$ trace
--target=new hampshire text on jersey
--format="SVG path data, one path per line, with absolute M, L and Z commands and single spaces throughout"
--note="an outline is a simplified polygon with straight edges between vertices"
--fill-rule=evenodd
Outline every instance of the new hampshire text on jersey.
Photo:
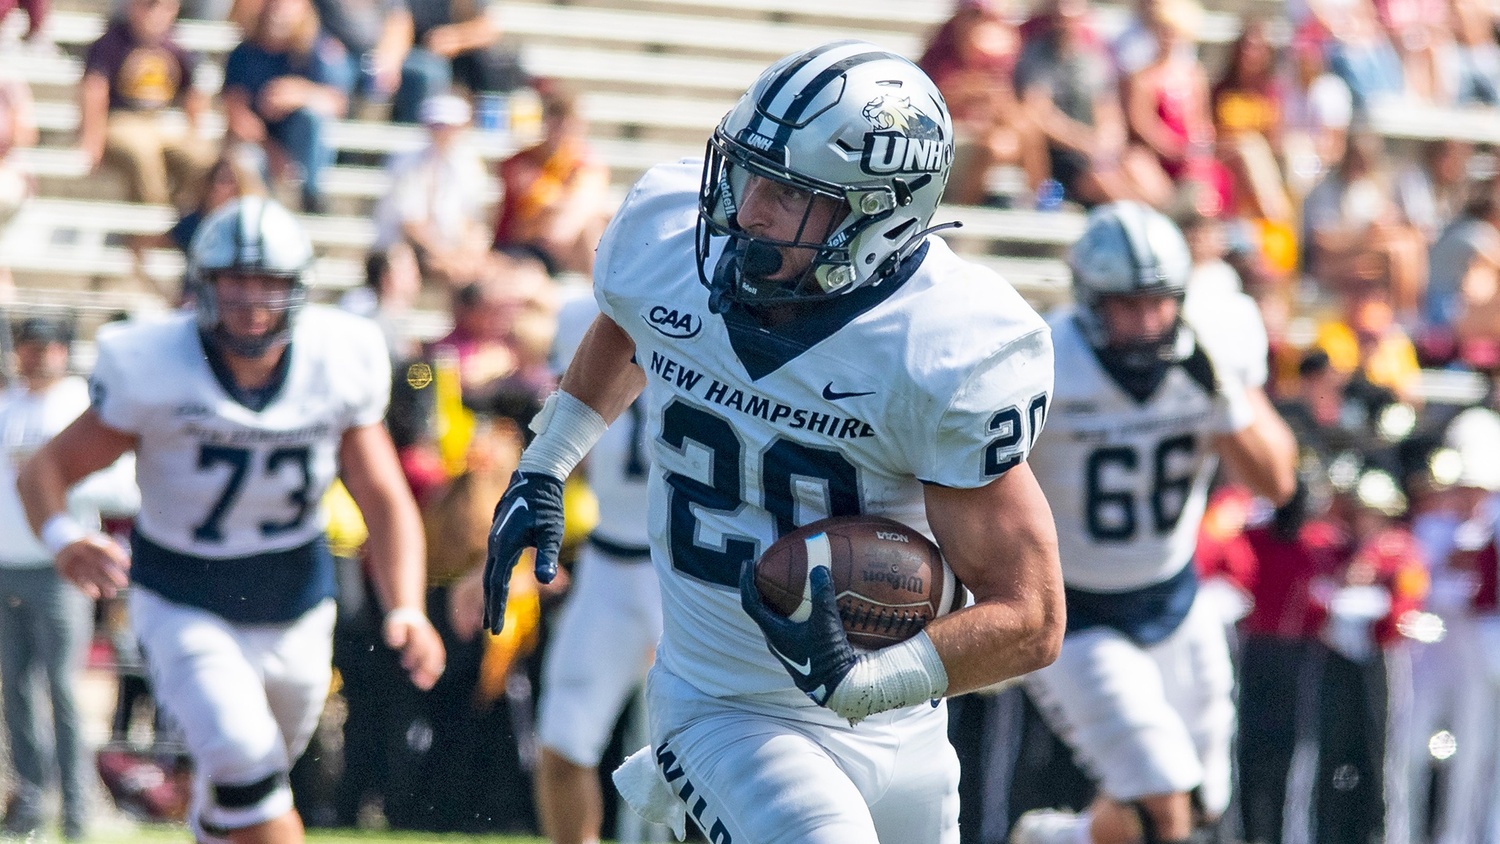
M 705 380 L 703 374 L 653 350 L 651 357 L 651 372 L 686 392 L 700 397 L 712 403 L 777 424 L 784 424 L 789 430 L 805 430 L 839 439 L 855 439 L 875 436 L 875 431 L 868 423 L 859 419 L 794 407 L 759 394 L 731 386 L 712 378 Z

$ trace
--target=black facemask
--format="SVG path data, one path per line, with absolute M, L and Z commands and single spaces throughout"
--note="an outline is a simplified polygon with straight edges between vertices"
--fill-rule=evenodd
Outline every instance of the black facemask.
M 752 305 L 757 298 L 782 298 L 790 284 L 786 281 L 771 281 L 766 278 L 782 270 L 783 260 L 778 248 L 762 242 L 738 237 L 731 237 L 717 263 L 710 286 L 709 308 L 715 315 L 728 311 L 731 299 Z

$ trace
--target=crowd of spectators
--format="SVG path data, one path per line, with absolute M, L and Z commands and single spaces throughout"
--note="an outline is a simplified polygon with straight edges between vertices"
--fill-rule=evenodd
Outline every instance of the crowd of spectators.
M 1290 0 L 1283 20 L 1250 20 L 1214 57 L 1199 40 L 1204 13 L 1193 0 L 1140 0 L 1121 34 L 1111 39 L 1088 0 L 1046 0 L 1026 10 L 994 0 L 959 0 L 919 59 L 947 97 L 959 136 L 948 202 L 1066 213 L 1122 198 L 1166 210 L 1187 235 L 1195 265 L 1186 310 L 1237 308 L 1266 326 L 1270 391 L 1304 446 L 1303 486 L 1293 504 L 1273 513 L 1225 479 L 1215 496 L 1199 551 L 1204 577 L 1230 594 L 1241 671 L 1240 828 L 1247 840 L 1280 842 L 1290 812 L 1320 841 L 1367 841 L 1391 824 L 1408 825 L 1415 840 L 1468 841 L 1493 807 L 1474 797 L 1496 781 L 1480 755 L 1428 742 L 1440 732 L 1466 749 L 1493 740 L 1473 712 L 1496 705 L 1491 686 L 1444 686 L 1446 660 L 1473 659 L 1493 634 L 1494 557 L 1500 434 L 1493 389 L 1450 404 L 1423 393 L 1423 370 L 1477 374 L 1487 384 L 1500 369 L 1500 184 L 1493 150 L 1455 139 L 1394 142 L 1378 134 L 1380 109 L 1402 102 L 1445 108 L 1500 107 L 1500 45 L 1495 14 L 1482 0 Z M 329 500 L 341 562 L 341 617 L 335 652 L 346 712 L 339 741 L 320 735 L 302 766 L 298 802 L 308 822 L 467 831 L 532 827 L 530 693 L 552 610 L 567 584 L 515 584 L 506 635 L 480 634 L 476 572 L 492 508 L 553 374 L 547 362 L 562 280 L 585 275 L 610 209 L 610 171 L 592 150 L 577 95 L 556 81 L 529 79 L 503 34 L 503 9 L 489 0 L 235 0 L 212 12 L 239 24 L 245 38 L 228 55 L 220 91 L 204 91 L 198 60 L 172 40 L 179 0 L 121 0 L 117 17 L 85 55 L 77 139 L 90 165 L 122 172 L 132 201 L 175 206 L 177 224 L 133 245 L 185 249 L 199 219 L 236 195 L 297 195 L 305 212 L 328 212 L 329 121 L 368 115 L 423 127 L 425 145 L 384 163 L 391 187 L 375 204 L 365 286 L 346 292 L 340 305 L 381 323 L 395 364 L 390 427 L 429 528 L 430 613 L 449 647 L 448 673 L 431 693 L 416 692 L 382 644 L 360 566 L 358 513 Z M 182 812 L 171 762 L 139 745 L 140 678 L 122 683 L 121 716 L 98 766 L 116 802 L 148 817 Z M 473 147 L 475 113 L 500 94 L 530 87 L 542 102 L 541 137 L 493 167 Z M 0 228 L 35 188 L 9 154 L 38 136 L 26 85 L 0 75 Z M 14 762 L 8 824 L 31 826 L 44 782 L 16 734 L 10 668 L 1 661 Z M 1057 771 L 1014 780 L 998 819 L 976 820 L 966 801 L 965 834 L 989 841 Z M 452 332 L 424 342 L 408 328 L 421 299 L 446 302 Z M 45 49 L 46 0 L 26 0 L 30 49 Z M 21 356 L 60 329 L 16 326 Z M 227 129 L 222 147 L 204 140 L 209 109 L 220 108 Z M 64 832 L 84 823 L 65 776 Z M 33 562 L 0 560 L 0 589 Z M 1293 756 L 1308 746 L 1322 749 L 1312 769 L 1293 769 Z M 154 749 L 170 748 L 171 724 L 156 723 Z M 131 664 L 130 643 L 114 643 L 116 662 Z M 0 414 L 22 412 L 24 385 Z M 53 711 L 66 714 L 67 696 L 52 690 Z M 21 383 L 51 384 L 22 367 Z M 72 738 L 56 735 L 60 763 Z M 162 291 L 180 304 L 193 292 Z
M 1492 7 L 1468 0 L 1288 3 L 1285 20 L 1249 22 L 1214 62 L 1197 41 L 1202 12 L 1192 0 L 1144 0 L 1120 35 L 1110 40 L 1086 0 L 1052 0 L 1028 11 L 986 0 L 962 0 L 921 59 L 954 105 L 960 144 L 952 193 L 967 202 L 1046 210 L 1135 198 L 1166 211 L 1184 229 L 1195 263 L 1184 312 L 1238 307 L 1267 328 L 1271 396 L 1296 432 L 1303 455 L 1299 493 L 1291 504 L 1273 511 L 1221 477 L 1199 543 L 1198 564 L 1234 632 L 1240 676 L 1239 810 L 1229 829 L 1246 841 L 1477 841 L 1493 826 L 1493 734 L 1473 711 L 1494 712 L 1494 671 L 1473 663 L 1492 635 L 1500 424 L 1493 387 L 1478 387 L 1465 399 L 1442 398 L 1423 389 L 1445 371 L 1489 386 L 1500 369 L 1500 188 L 1493 148 L 1441 136 L 1405 142 L 1381 136 L 1382 116 L 1397 108 L 1493 109 L 1498 25 Z M 1063 804 L 1083 780 L 1032 709 L 1008 723 L 1021 744 L 1000 794 L 984 802 L 986 841 L 1027 808 Z M 1025 187 L 1009 190 L 996 173 L 1009 169 Z

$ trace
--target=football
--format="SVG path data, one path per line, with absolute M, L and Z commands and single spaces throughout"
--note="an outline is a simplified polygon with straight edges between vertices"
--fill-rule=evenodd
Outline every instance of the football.
M 852 646 L 874 650 L 904 641 L 919 632 L 930 620 L 964 604 L 965 592 L 945 563 L 937 546 L 916 530 L 888 518 L 864 515 L 823 519 L 786 534 L 771 545 L 756 563 L 756 586 L 766 605 L 784 616 L 792 616 L 803 603 L 809 557 L 828 561 L 842 623 Z

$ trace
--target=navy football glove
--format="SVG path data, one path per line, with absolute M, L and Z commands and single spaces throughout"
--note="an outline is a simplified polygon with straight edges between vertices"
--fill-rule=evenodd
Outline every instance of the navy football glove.
M 825 566 L 815 566 L 809 574 L 811 613 L 805 621 L 794 621 L 765 606 L 755 583 L 755 561 L 747 561 L 743 566 L 739 584 L 743 608 L 763 631 L 770 651 L 783 665 L 797 687 L 820 706 L 826 706 L 829 698 L 855 665 L 857 656 L 848 640 L 839 615 L 829 569 Z
M 504 625 L 505 609 L 512 570 L 526 547 L 536 547 L 534 572 L 538 581 L 545 584 L 552 581 L 557 571 L 557 561 L 564 533 L 563 480 L 547 474 L 516 471 L 506 491 L 497 504 L 489 537 L 484 576 L 485 622 L 490 632 L 498 634 Z

